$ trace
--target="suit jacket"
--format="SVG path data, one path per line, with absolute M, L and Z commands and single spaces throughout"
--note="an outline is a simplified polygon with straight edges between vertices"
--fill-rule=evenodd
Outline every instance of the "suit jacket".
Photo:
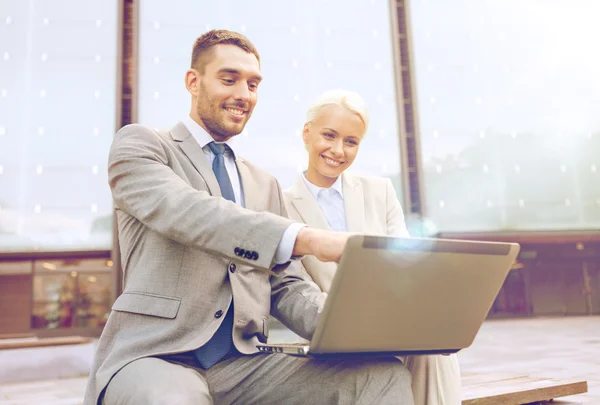
M 342 176 L 342 187 L 346 220 L 348 231 L 364 234 L 383 235 L 408 236 L 402 208 L 397 198 L 391 181 L 385 178 L 356 176 L 345 172 Z M 284 199 L 290 218 L 316 228 L 330 229 L 328 224 L 318 203 L 304 182 L 301 175 L 292 187 L 284 191 Z M 336 263 L 323 263 L 313 256 L 306 256 L 302 261 L 305 270 L 324 293 L 329 291 L 337 267 Z
M 232 341 L 242 354 L 256 353 L 256 343 L 267 341 L 270 312 L 298 335 L 311 339 L 325 297 L 312 282 L 304 278 L 299 261 L 286 266 L 274 266 L 273 258 L 283 233 L 292 222 L 287 217 L 280 187 L 276 179 L 238 156 L 236 160 L 247 209 L 222 198 L 217 180 L 201 148 L 181 122 L 169 131 L 157 131 L 138 125 L 126 126 L 117 133 L 110 150 L 108 171 L 111 190 L 115 204 L 124 279 L 124 292 L 116 300 L 99 341 L 88 384 L 85 400 L 86 405 L 96 404 L 112 376 L 129 362 L 144 357 L 189 351 L 204 345 L 216 331 L 224 317 L 215 314 L 227 312 L 233 297 L 235 319 Z

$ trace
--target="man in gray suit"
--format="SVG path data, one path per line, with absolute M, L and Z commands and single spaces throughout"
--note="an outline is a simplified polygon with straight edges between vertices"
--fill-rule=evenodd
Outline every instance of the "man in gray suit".
M 311 339 L 326 296 L 312 282 L 305 280 L 297 256 L 314 255 L 324 261 L 338 261 L 347 239 L 347 234 L 312 229 L 288 220 L 279 185 L 274 178 L 238 156 L 227 141 L 241 133 L 257 101 L 257 91 L 261 78 L 258 52 L 247 38 L 232 31 L 210 31 L 197 39 L 193 49 L 191 69 L 186 72 L 185 84 L 192 97 L 191 114 L 168 131 L 157 131 L 138 125 L 125 126 L 115 137 L 109 156 L 109 181 L 116 209 L 124 279 L 124 292 L 116 301 L 100 339 L 85 398 L 85 404 L 275 404 L 393 404 L 412 404 L 410 374 L 396 358 L 372 360 L 331 359 L 325 360 L 257 353 L 256 344 L 267 340 L 270 312 L 300 336 Z

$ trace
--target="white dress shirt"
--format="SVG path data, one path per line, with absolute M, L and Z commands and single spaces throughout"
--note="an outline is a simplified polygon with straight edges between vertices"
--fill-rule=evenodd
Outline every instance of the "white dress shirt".
M 342 176 L 339 176 L 331 187 L 327 188 L 322 188 L 311 183 L 306 177 L 306 172 L 303 172 L 302 178 L 307 187 L 317 202 L 322 211 L 327 222 L 331 229 L 335 231 L 347 231 L 347 227 L 343 194 L 342 183 Z
M 231 182 L 236 202 L 240 206 L 245 207 L 245 203 L 244 196 L 238 169 L 237 169 L 235 153 L 233 146 L 235 137 L 230 138 L 227 142 L 217 142 L 197 123 L 191 117 L 187 116 L 182 121 L 202 149 L 211 167 L 214 160 L 215 156 L 208 146 L 209 142 L 223 143 L 228 146 L 224 152 L 224 163 Z M 288 227 L 284 233 L 275 253 L 274 260 L 275 264 L 282 264 L 288 262 L 292 257 L 293 248 L 300 229 L 307 225 L 299 223 L 294 223 Z

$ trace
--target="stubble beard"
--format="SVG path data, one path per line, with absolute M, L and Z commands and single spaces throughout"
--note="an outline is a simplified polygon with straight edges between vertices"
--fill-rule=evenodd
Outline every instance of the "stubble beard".
M 220 114 L 225 114 L 226 112 L 221 105 L 216 103 L 208 97 L 205 87 L 201 84 L 201 93 L 198 99 L 197 108 L 197 115 L 204 125 L 206 130 L 214 139 L 223 141 L 239 134 L 242 132 L 250 116 L 248 116 L 239 130 L 235 129 L 229 129 L 222 119 L 218 119 Z

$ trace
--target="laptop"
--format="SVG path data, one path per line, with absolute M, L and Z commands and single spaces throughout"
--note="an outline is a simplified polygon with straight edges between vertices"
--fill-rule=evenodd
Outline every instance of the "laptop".
M 303 356 L 352 355 L 370 356 L 383 355 L 452 354 L 471 345 L 503 284 L 520 249 L 519 244 L 409 237 L 403 238 L 379 236 L 353 235 L 348 239 L 312 340 L 308 343 L 292 344 L 257 344 L 260 352 L 293 354 Z

